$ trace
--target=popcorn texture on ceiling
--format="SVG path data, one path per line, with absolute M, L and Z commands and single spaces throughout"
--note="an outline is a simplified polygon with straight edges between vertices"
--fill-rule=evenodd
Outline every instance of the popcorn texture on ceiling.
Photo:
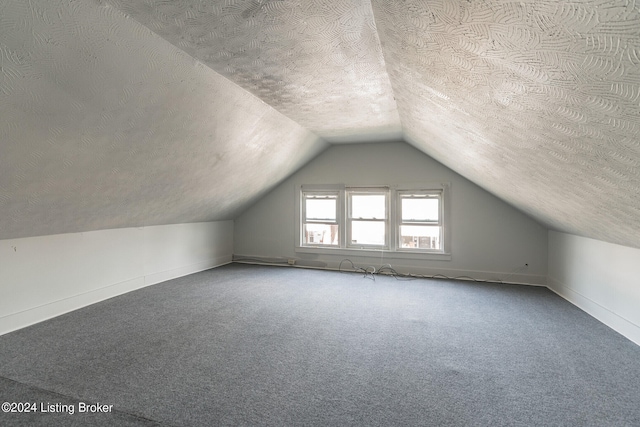
M 636 247 L 640 245 L 640 4 L 633 1 L 488 1 L 410 1 L 373 1 L 374 12 L 406 139 L 424 152 L 550 227 L 571 233 Z
M 320 152 L 327 144 L 318 137 L 194 59 L 117 10 L 87 1 L 0 1 L 0 152 L 0 239 L 125 227 L 231 219 L 259 196 Z
M 0 0 L 0 239 L 108 228 L 229 219 L 332 143 L 401 138 L 550 227 L 575 234 L 640 248 L 640 4 L 630 0 L 532 1 L 402 0 L 306 0 L 179 0 Z
M 355 134 L 384 134 L 401 138 L 400 121 L 387 74 L 370 3 L 362 0 L 304 1 L 268 0 L 215 1 L 195 0 L 151 1 L 145 0 L 104 0 L 151 29 L 165 39 L 261 99 L 301 125 L 323 137 L 340 140 Z

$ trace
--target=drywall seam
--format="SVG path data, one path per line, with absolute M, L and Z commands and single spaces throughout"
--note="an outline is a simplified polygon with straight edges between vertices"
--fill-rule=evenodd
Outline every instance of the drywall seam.
M 157 273 L 153 273 L 116 283 L 38 306 L 0 317 L 0 335 L 8 333 L 73 311 L 120 295 L 169 280 L 217 267 L 231 263 L 231 255 L 225 255 L 208 260 Z
M 585 296 L 563 283 L 559 280 L 549 276 L 547 288 L 604 324 L 640 346 L 640 326 L 599 304 L 595 301 Z

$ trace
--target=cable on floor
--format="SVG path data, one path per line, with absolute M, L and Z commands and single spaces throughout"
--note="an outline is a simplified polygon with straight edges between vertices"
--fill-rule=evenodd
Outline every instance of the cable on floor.
M 477 279 L 467 275 L 453 276 L 449 276 L 442 274 L 428 275 L 424 275 L 408 273 L 401 273 L 396 270 L 389 264 L 385 264 L 377 270 L 372 266 L 370 266 L 365 268 L 357 266 L 349 259 L 343 259 L 338 267 L 340 272 L 344 262 L 349 262 L 353 270 L 357 272 L 363 272 L 366 278 L 369 273 L 375 281 L 375 275 L 382 275 L 391 276 L 398 280 L 434 279 L 457 280 L 468 280 L 477 283 L 497 283 L 504 284 L 506 281 L 499 279 Z M 508 275 L 505 279 L 514 275 L 527 268 L 528 268 L 528 264 L 524 266 L 520 267 Z
M 371 279 L 375 281 L 376 270 L 374 266 L 369 266 L 365 268 L 356 266 L 350 259 L 343 259 L 339 265 L 338 271 L 342 273 L 359 272 L 364 274 L 363 278 L 367 278 Z M 344 262 L 349 262 L 353 271 L 343 271 L 342 266 Z

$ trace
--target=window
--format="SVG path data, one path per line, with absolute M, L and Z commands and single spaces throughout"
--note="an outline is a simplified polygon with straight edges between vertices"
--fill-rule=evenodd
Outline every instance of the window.
M 398 196 L 398 248 L 405 250 L 442 251 L 443 247 L 442 204 L 442 191 L 399 191 Z
M 394 253 L 404 258 L 451 260 L 449 238 L 447 226 L 449 190 L 449 184 L 437 184 L 428 189 L 417 187 L 349 187 L 342 185 L 310 185 L 300 186 L 297 195 L 298 216 L 296 236 L 296 246 L 300 252 L 351 255 L 356 251 L 363 255 L 384 252 L 391 258 Z
M 348 230 L 348 235 L 347 246 L 362 248 L 366 247 L 387 248 L 389 240 L 388 223 L 388 191 L 384 190 L 363 189 L 357 190 L 348 189 L 347 193 L 348 207 L 348 218 L 347 222 Z
M 302 227 L 303 241 L 303 245 L 316 246 L 338 246 L 340 241 L 339 234 L 339 208 L 339 192 L 303 192 L 302 214 L 303 222 Z

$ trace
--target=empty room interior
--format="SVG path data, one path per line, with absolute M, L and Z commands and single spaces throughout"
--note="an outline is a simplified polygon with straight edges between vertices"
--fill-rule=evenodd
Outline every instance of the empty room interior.
M 553 425 L 638 426 L 640 419 L 640 2 L 633 0 L 532 1 L 411 0 L 0 0 L 0 425 L 452 425 Z

